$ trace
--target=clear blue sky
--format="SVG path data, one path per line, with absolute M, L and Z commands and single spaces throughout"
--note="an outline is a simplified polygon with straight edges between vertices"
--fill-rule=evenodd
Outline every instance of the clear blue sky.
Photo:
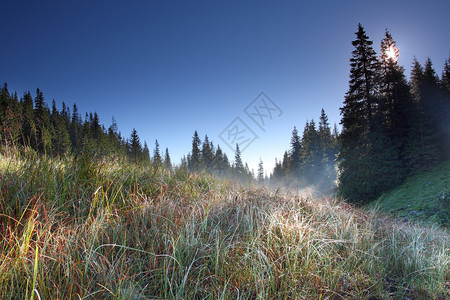
M 134 126 L 152 151 L 157 138 L 162 149 L 168 148 L 175 162 L 190 151 L 193 132 L 197 129 L 202 139 L 206 134 L 233 159 L 235 154 L 226 145 L 228 129 L 242 129 L 245 123 L 257 138 L 242 153 L 243 159 L 255 170 L 261 156 L 268 171 L 289 147 L 291 131 L 295 125 L 301 132 L 307 119 L 318 119 L 321 108 L 325 109 L 331 124 L 340 122 L 339 110 L 348 87 L 349 60 L 358 22 L 364 26 L 377 52 L 386 27 L 390 31 L 400 50 L 400 62 L 409 74 L 414 55 L 421 63 L 430 56 L 440 76 L 444 61 L 450 56 L 450 1 L 267 1 L 263 0 L 223 1 L 110 1 L 21 1 L 5 0 L 0 6 L 0 83 L 7 82 L 11 91 L 17 91 L 20 97 L 29 90 L 35 95 L 36 88 L 41 88 L 48 103 L 55 99 L 59 109 L 63 101 L 70 107 L 76 102 L 83 117 L 85 112 L 98 112 L 101 122 L 108 128 L 114 115 L 123 136 L 128 137 Z M 245 113 L 245 109 L 260 93 L 264 92 L 279 109 L 270 111 L 273 119 L 266 117 L 264 126 L 260 127 Z M 261 98 L 252 103 L 261 106 Z

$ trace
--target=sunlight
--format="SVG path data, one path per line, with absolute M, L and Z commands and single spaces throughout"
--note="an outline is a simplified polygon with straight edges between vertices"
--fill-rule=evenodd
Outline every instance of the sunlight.
M 386 51 L 386 58 L 389 60 L 397 61 L 398 57 L 398 51 L 395 47 L 391 45 Z

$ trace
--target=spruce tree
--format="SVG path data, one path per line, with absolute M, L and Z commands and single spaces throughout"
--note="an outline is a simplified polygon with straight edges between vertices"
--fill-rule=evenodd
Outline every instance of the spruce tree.
M 52 137 L 51 132 L 53 131 L 51 127 L 49 112 L 48 108 L 46 106 L 43 94 L 38 88 L 37 90 L 37 94 L 35 98 L 35 122 L 37 131 L 38 151 L 42 153 L 51 154 Z
M 200 149 L 201 141 L 198 135 L 197 131 L 195 131 L 194 134 L 192 142 L 192 149 L 191 154 L 188 160 L 188 163 L 189 171 L 194 172 L 200 172 L 201 170 L 201 153 Z
M 381 183 L 387 189 L 399 184 L 406 176 L 408 171 L 407 164 L 407 157 L 406 153 L 408 133 L 410 132 L 412 124 L 413 104 L 403 67 L 398 65 L 398 61 L 399 51 L 390 33 L 386 29 L 385 36 L 381 43 L 381 50 L 380 61 L 381 65 L 380 74 L 380 99 L 377 114 L 377 123 L 381 126 L 374 131 L 377 135 L 377 140 L 372 141 L 374 162 L 378 168 L 378 174 L 384 178 L 386 182 Z
M 290 175 L 297 185 L 300 178 L 300 169 L 302 162 L 302 146 L 300 138 L 298 134 L 298 132 L 295 126 L 294 127 L 291 137 L 291 143 L 290 141 L 291 146 L 290 153 L 290 169 L 289 171 Z
M 159 143 L 157 139 L 155 141 L 155 148 L 153 154 L 153 161 L 152 161 L 154 169 L 155 168 L 160 168 L 162 165 L 162 159 L 160 154 Z
M 341 109 L 342 120 L 341 118 L 342 131 L 340 135 L 340 150 L 338 159 L 339 163 L 340 175 L 339 181 L 340 183 L 339 189 L 343 196 L 353 202 L 363 202 L 376 197 L 377 189 L 373 184 L 377 174 L 376 170 L 377 166 L 371 160 L 371 156 L 373 152 L 373 144 L 377 139 L 375 118 L 374 117 L 378 102 L 379 70 L 379 62 L 375 52 L 372 47 L 373 42 L 368 39 L 363 27 L 359 23 L 356 38 L 352 43 L 354 47 L 350 61 L 350 74 L 349 89 L 345 96 L 344 105 Z
M 260 159 L 260 163 L 259 161 L 258 167 L 257 180 L 258 184 L 263 185 L 264 183 L 264 171 L 263 162 L 261 158 Z
M 150 152 L 147 144 L 145 140 L 144 142 L 144 148 L 143 146 L 141 157 L 141 161 L 145 164 L 149 164 L 151 161 L 150 156 Z
M 201 153 L 203 154 L 201 156 L 202 160 L 202 165 L 208 172 L 212 172 L 213 163 L 214 157 L 212 146 L 207 135 L 205 135 L 205 138 L 202 145 L 202 149 Z
M 142 148 L 138 134 L 135 128 L 133 128 L 128 144 L 129 152 L 129 157 L 132 162 L 137 163 L 140 161 L 141 156 Z
M 34 116 L 33 99 L 30 92 L 26 92 L 23 97 L 21 102 L 23 115 L 22 118 L 22 145 L 29 146 L 35 150 L 37 150 L 37 130 L 34 121 Z
M 172 170 L 172 164 L 171 159 L 170 157 L 168 148 L 166 147 L 165 151 L 164 162 L 164 166 L 166 170 Z

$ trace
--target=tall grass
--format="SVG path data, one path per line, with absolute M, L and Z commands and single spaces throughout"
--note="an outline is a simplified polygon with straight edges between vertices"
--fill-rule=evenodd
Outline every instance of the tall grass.
M 21 152 L 9 149 L 3 151 L 0 157 L 1 186 L 0 195 L 0 299 L 178 299 L 377 299 L 396 298 L 400 299 L 441 298 L 449 297 L 450 267 L 449 233 L 447 229 L 401 223 L 373 211 L 364 211 L 336 199 L 314 197 L 308 194 L 271 191 L 262 188 L 242 187 L 204 175 L 175 172 L 129 165 L 122 161 L 95 161 L 87 157 L 53 159 L 36 155 L 28 150 Z

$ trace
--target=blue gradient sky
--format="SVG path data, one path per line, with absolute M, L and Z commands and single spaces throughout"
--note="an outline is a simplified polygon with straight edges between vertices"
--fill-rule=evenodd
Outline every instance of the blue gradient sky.
M 321 108 L 325 109 L 331 124 L 340 122 L 339 110 L 348 87 L 349 61 L 358 21 L 364 26 L 377 51 L 387 27 L 400 48 L 400 62 L 409 74 L 414 55 L 422 64 L 429 55 L 437 72 L 441 74 L 443 63 L 450 56 L 449 19 L 450 1 L 318 1 L 314 2 L 288 1 L 109 1 L 7 1 L 1 3 L 0 32 L 0 83 L 7 82 L 11 91 L 17 91 L 20 97 L 29 89 L 34 97 L 36 88 L 41 88 L 48 103 L 55 99 L 59 109 L 63 101 L 70 107 L 76 102 L 83 117 L 85 112 L 98 112 L 101 122 L 108 128 L 114 115 L 122 135 L 128 137 L 134 126 L 152 151 L 156 137 L 162 150 L 168 147 L 174 162 L 190 151 L 193 132 L 197 129 L 203 140 L 205 133 L 233 159 L 234 154 L 219 136 L 237 116 L 259 137 L 242 152 L 243 159 L 255 170 L 261 156 L 268 171 L 289 147 L 290 136 L 294 125 L 302 131 L 306 120 L 318 119 Z M 243 111 L 263 90 L 284 113 L 275 115 L 261 129 Z

